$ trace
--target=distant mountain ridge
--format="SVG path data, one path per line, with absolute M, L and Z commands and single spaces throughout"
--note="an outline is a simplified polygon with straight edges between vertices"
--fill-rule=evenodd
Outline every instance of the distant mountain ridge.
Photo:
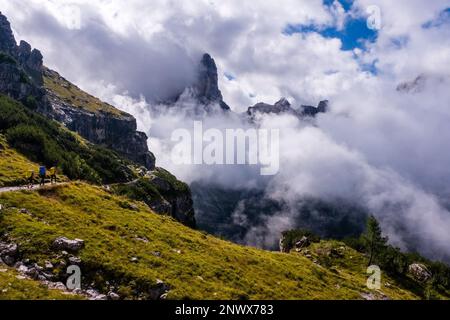
M 129 159 L 144 166 L 149 170 L 153 170 L 155 166 L 155 158 L 148 148 L 146 134 L 137 131 L 136 119 L 132 116 L 120 111 L 113 107 L 103 108 L 104 103 L 82 91 L 61 77 L 55 72 L 44 67 L 43 62 L 43 57 L 39 50 L 32 48 L 27 42 L 23 41 L 17 46 L 10 24 L 5 16 L 0 13 L 0 92 L 22 102 L 31 108 L 49 117 L 61 122 L 69 128 L 95 144 L 100 144 L 110 148 Z M 71 98 L 82 94 L 86 99 L 86 103 L 79 105 L 75 105 Z M 93 110 L 84 106 L 89 106 L 89 101 L 95 100 L 98 110 Z

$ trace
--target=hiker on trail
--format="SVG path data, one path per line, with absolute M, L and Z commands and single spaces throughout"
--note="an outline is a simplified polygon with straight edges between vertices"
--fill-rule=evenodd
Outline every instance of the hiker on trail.
M 34 170 L 30 170 L 27 175 L 28 179 L 28 189 L 32 189 L 34 184 L 35 177 L 35 173 Z
M 51 184 L 55 183 L 56 185 L 57 181 L 57 175 L 56 177 L 57 171 L 56 167 L 52 167 L 49 171 L 50 178 L 50 182 Z
M 39 174 L 40 178 L 41 178 L 40 183 L 39 185 L 41 186 L 45 186 L 46 171 L 46 167 L 45 166 L 41 166 L 39 170 Z

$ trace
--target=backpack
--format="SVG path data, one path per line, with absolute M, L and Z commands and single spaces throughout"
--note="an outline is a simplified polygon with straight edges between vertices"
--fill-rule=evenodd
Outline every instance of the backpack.
M 39 170 L 39 174 L 42 176 L 45 176 L 46 174 L 46 168 L 43 166 L 41 166 Z

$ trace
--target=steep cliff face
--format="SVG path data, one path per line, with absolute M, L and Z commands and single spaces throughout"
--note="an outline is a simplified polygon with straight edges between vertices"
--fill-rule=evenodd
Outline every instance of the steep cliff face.
M 155 169 L 155 157 L 149 150 L 147 144 L 147 137 L 145 133 L 137 131 L 136 119 L 132 116 L 113 107 L 86 93 L 62 77 L 56 72 L 49 69 L 45 68 L 44 75 L 44 79 L 47 96 L 52 107 L 52 117 L 56 120 L 65 124 L 69 129 L 78 133 L 83 137 L 96 144 L 104 145 L 131 160 L 142 165 L 149 170 Z
M 196 228 L 195 212 L 193 206 L 192 194 L 188 185 L 180 181 L 174 176 L 167 171 L 161 168 L 157 168 L 153 171 L 148 173 L 140 179 L 124 184 L 116 185 L 112 187 L 117 194 L 128 197 L 134 200 L 145 202 L 153 211 L 159 214 L 170 216 L 183 224 L 192 228 Z
M 223 97 L 218 84 L 218 72 L 216 64 L 213 58 L 209 54 L 205 53 L 198 65 L 195 81 L 188 86 L 181 92 L 176 93 L 171 99 L 162 102 L 161 104 L 170 107 L 177 107 L 191 115 L 206 115 L 214 113 L 228 112 L 232 109 L 224 102 Z
M 9 96 L 15 99 L 23 102 L 34 109 L 38 109 L 42 112 L 48 112 L 50 107 L 45 96 L 45 91 L 41 87 L 43 82 L 42 78 L 43 58 L 41 53 L 37 50 L 32 48 L 27 42 L 22 41 L 18 47 L 13 35 L 10 24 L 5 16 L 0 13 L 0 92 Z
M 196 96 L 200 102 L 207 106 L 211 104 L 218 104 L 222 110 L 229 111 L 230 107 L 223 101 L 223 97 L 218 85 L 218 73 L 216 64 L 213 58 L 208 54 L 204 54 L 200 63 L 197 83 L 193 86 Z
M 111 106 L 106 104 L 84 92 L 60 76 L 55 72 L 45 68 L 43 64 L 43 55 L 36 49 L 32 49 L 28 42 L 22 41 L 17 45 L 10 24 L 5 16 L 0 13 L 0 92 L 22 102 L 29 107 L 65 124 L 69 129 L 78 133 L 92 143 L 103 145 L 117 152 L 127 158 L 151 170 L 155 169 L 155 157 L 149 150 L 147 144 L 147 136 L 143 133 L 137 131 L 136 119 L 130 115 L 122 112 Z

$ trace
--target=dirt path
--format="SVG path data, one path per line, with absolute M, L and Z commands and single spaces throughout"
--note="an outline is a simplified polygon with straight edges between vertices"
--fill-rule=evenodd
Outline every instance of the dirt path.
M 47 183 L 43 186 L 39 186 L 38 184 L 33 185 L 33 187 L 34 188 L 30 189 L 26 186 L 7 187 L 4 187 L 0 188 L 0 194 L 2 193 L 19 191 L 24 190 L 37 190 L 42 189 L 48 187 L 54 186 L 68 184 L 66 183 L 59 183 L 53 184 Z

